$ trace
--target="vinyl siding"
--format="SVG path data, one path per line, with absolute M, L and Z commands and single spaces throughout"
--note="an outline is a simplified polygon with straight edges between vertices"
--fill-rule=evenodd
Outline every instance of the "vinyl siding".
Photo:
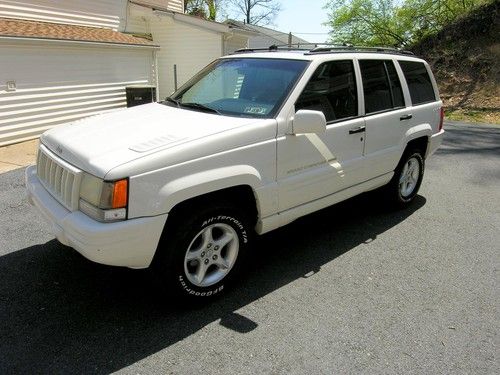
M 233 53 L 237 50 L 240 49 L 249 47 L 248 46 L 248 37 L 241 36 L 237 35 L 232 35 L 234 36 L 231 36 L 225 40 L 224 49 L 224 53 L 225 55 Z
M 152 8 L 160 9 L 164 9 L 176 12 L 183 13 L 184 13 L 184 1 L 182 0 L 135 0 L 136 3 L 142 4 L 148 6 Z
M 0 0 L 0 17 L 25 19 L 49 22 L 73 24 L 85 26 L 104 27 L 120 31 L 124 28 L 126 20 L 127 0 L 62 0 L 24 0 L 20 1 Z
M 126 107 L 125 86 L 132 84 L 148 84 L 153 82 L 152 71 L 152 51 L 148 49 L 114 48 L 106 47 L 57 46 L 41 43 L 8 44 L 3 41 L 0 45 L 1 52 L 0 61 L 2 68 L 0 75 L 0 146 L 37 137 L 44 131 L 56 125 L 76 120 L 83 117 Z M 10 92 L 6 91 L 6 81 L 16 81 L 17 90 Z
M 166 15 L 154 15 L 150 21 L 150 26 L 154 42 L 162 47 L 158 52 L 158 63 L 159 93 L 160 99 L 170 95 L 174 90 L 174 63 L 177 67 L 178 88 L 201 69 L 209 63 L 222 55 L 222 34 L 218 32 L 214 32 L 175 20 L 171 17 Z

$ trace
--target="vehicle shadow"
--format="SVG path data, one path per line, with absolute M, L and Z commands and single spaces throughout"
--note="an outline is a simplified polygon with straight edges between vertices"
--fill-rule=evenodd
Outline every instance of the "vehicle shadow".
M 259 238 L 253 248 L 256 255 L 246 274 L 236 287 L 222 298 L 202 307 L 194 308 L 182 308 L 174 300 L 162 299 L 153 286 L 148 270 L 137 271 L 99 265 L 86 260 L 70 248 L 65 247 L 54 240 L 0 257 L 0 373 L 107 373 L 118 370 L 172 345 L 196 332 L 208 324 L 218 321 L 223 327 L 244 334 L 256 328 L 259 324 L 237 313 L 238 309 L 270 293 L 279 293 L 279 288 L 296 280 L 321 271 L 323 265 L 361 244 L 374 240 L 378 235 L 399 224 L 425 204 L 425 198 L 419 195 L 409 209 L 398 211 L 387 211 L 375 193 L 368 193 L 300 219 L 289 225 Z

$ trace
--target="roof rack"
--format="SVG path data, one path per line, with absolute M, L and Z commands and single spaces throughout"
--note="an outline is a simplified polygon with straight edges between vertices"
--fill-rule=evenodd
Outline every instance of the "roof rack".
M 378 46 L 356 46 L 349 44 L 345 43 L 341 45 L 335 44 L 319 44 L 322 46 L 317 46 L 313 49 L 310 50 L 308 54 L 328 53 L 337 52 L 368 52 L 391 53 L 404 54 L 409 55 L 413 55 L 413 52 L 397 48 Z
M 275 52 L 279 50 L 286 51 L 294 51 L 298 50 L 309 51 L 309 49 L 292 47 L 287 45 L 272 45 L 266 48 L 244 48 L 236 50 L 235 53 L 246 53 L 262 51 L 269 52 Z
M 236 53 L 248 53 L 261 51 L 264 52 L 291 51 L 305 51 L 305 55 L 349 52 L 365 52 L 388 53 L 393 53 L 409 55 L 413 55 L 413 52 L 397 48 L 377 46 L 373 47 L 367 46 L 356 46 L 345 43 L 341 44 L 317 43 L 295 43 L 290 45 L 272 45 L 267 48 L 245 48 L 234 51 Z

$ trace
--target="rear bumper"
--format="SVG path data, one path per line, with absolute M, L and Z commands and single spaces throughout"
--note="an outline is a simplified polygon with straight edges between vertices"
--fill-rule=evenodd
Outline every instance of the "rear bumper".
M 429 143 L 427 151 L 426 158 L 430 156 L 438 149 L 442 142 L 445 132 L 443 128 L 442 130 L 435 134 L 430 137 Z
M 134 268 L 145 268 L 149 266 L 154 256 L 168 214 L 151 217 L 133 219 L 112 223 L 103 223 L 95 221 L 79 211 L 70 212 L 50 195 L 39 181 L 36 172 L 36 167 L 32 166 L 26 169 L 26 187 L 29 201 L 37 207 L 51 227 L 51 231 L 60 242 L 75 249 L 87 258 L 95 262 L 110 265 Z

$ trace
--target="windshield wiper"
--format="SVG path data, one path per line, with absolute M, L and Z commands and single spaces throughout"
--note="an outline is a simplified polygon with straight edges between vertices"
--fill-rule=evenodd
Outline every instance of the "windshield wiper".
M 177 108 L 178 106 L 179 108 L 181 103 L 177 100 L 170 97 L 166 97 L 165 100 L 165 101 L 170 102 L 176 104 Z
M 178 102 L 181 107 L 185 107 L 197 109 L 212 113 L 221 114 L 221 112 L 216 109 L 212 108 L 200 103 L 192 102 L 182 103 Z

